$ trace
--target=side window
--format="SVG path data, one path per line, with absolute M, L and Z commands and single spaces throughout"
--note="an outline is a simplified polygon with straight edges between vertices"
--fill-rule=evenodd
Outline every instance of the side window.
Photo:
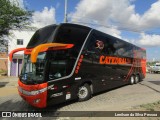
M 67 65 L 66 52 L 62 50 L 63 51 L 54 51 L 50 52 L 50 57 L 49 72 L 49 78 L 50 80 L 57 79 L 63 77 L 67 75 L 66 70 L 67 72 Z
M 56 79 L 66 76 L 66 60 L 53 60 L 55 61 L 51 61 L 50 67 L 49 78 L 52 79 Z
M 93 54 L 96 54 L 93 56 L 98 57 L 102 54 L 103 54 L 105 45 L 104 42 L 104 40 L 99 38 L 100 37 L 93 36 L 92 37 L 88 45 L 88 47 L 87 51 Z
M 89 42 L 87 46 L 88 46 L 87 49 L 89 52 L 95 52 L 95 50 L 96 44 L 95 46 L 96 42 L 96 39 L 93 35 Z
M 114 54 L 116 50 L 116 49 L 114 45 L 115 45 L 115 40 L 112 40 L 115 38 L 112 38 L 108 35 L 97 31 L 95 34 L 96 41 L 97 40 L 101 41 L 100 42 L 100 46 L 102 47 L 99 47 L 99 51 L 100 51 L 102 55 L 107 55 L 111 56 L 114 55 Z
M 126 51 L 126 57 L 133 57 L 133 49 L 132 45 L 130 45 L 128 44 L 126 48 L 127 53 Z
M 107 55 L 111 55 L 109 56 L 117 55 L 115 54 L 116 50 L 116 42 L 113 40 L 109 38 L 104 38 L 106 39 L 105 50 L 105 54 Z
M 131 50 L 130 52 L 130 48 L 129 44 L 126 43 L 126 42 L 119 40 L 117 40 L 116 43 L 116 51 L 115 55 L 126 57 L 129 57 Z

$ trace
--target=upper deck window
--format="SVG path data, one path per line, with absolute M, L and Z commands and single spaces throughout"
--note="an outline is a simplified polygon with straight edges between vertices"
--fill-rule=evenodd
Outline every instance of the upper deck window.
M 88 34 L 90 30 L 89 28 L 81 26 L 69 24 L 63 24 L 65 25 L 61 25 L 59 29 L 58 29 L 55 37 L 53 41 L 54 42 L 59 43 L 70 44 L 74 44 L 74 47 L 72 48 L 72 52 L 75 58 L 76 56 L 77 58 L 79 51 L 80 53 L 80 49 L 81 49 L 84 42 L 87 37 Z
M 56 29 L 57 25 L 49 25 L 51 26 L 47 26 L 36 31 L 34 35 L 32 37 L 30 41 L 27 46 L 27 48 L 33 48 L 40 44 L 47 43 L 54 33 L 55 29 Z

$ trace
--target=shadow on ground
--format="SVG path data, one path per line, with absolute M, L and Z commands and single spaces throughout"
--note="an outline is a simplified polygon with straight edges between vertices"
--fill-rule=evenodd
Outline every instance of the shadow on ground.
M 4 87 L 10 82 L 0 82 L 0 88 L 3 87 Z
M 160 81 L 147 81 L 152 83 L 154 83 L 152 84 L 160 85 Z

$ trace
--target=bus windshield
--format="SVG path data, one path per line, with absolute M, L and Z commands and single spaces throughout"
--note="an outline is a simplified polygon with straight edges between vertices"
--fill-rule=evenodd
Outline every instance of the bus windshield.
M 44 78 L 44 68 L 46 61 L 45 63 L 46 59 L 45 61 L 46 56 L 46 52 L 42 52 L 41 54 L 40 52 L 37 58 L 37 62 L 35 64 L 31 63 L 30 59 L 30 55 L 25 55 L 24 58 L 24 62 L 21 73 L 20 77 L 21 81 L 25 82 L 26 83 L 38 83 L 43 82 Z
M 38 54 L 37 61 L 36 63 L 32 63 L 30 60 L 30 55 L 25 55 L 24 58 L 24 62 L 20 77 L 20 80 L 24 83 L 30 84 L 34 84 L 43 83 L 44 81 L 48 81 L 58 79 L 66 76 L 70 74 L 73 69 L 76 59 L 69 50 L 50 50 L 52 51 L 43 52 Z M 44 78 L 45 76 L 46 73 L 48 77 L 46 78 Z

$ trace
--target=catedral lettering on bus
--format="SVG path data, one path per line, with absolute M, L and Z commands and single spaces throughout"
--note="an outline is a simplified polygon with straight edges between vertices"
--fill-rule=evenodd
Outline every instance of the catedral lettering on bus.
M 10 60 L 12 61 L 13 54 L 19 51 L 24 51 L 24 57 L 22 70 L 18 82 L 18 91 L 20 96 L 31 105 L 36 107 L 43 108 L 47 106 L 52 104 L 56 104 L 75 99 L 82 101 L 88 100 L 93 94 L 110 89 L 127 84 L 134 84 L 139 82 L 145 78 L 146 72 L 146 53 L 145 49 L 141 48 L 122 40 L 88 27 L 80 25 L 68 23 L 64 23 L 57 25 L 50 25 L 40 29 L 35 32 L 28 44 L 26 48 L 20 48 L 13 50 L 10 54 Z
M 99 63 L 102 64 L 128 64 L 126 63 L 131 64 L 131 60 L 128 58 L 123 58 L 113 57 L 105 56 L 107 57 L 103 56 L 100 56 L 100 60 Z

